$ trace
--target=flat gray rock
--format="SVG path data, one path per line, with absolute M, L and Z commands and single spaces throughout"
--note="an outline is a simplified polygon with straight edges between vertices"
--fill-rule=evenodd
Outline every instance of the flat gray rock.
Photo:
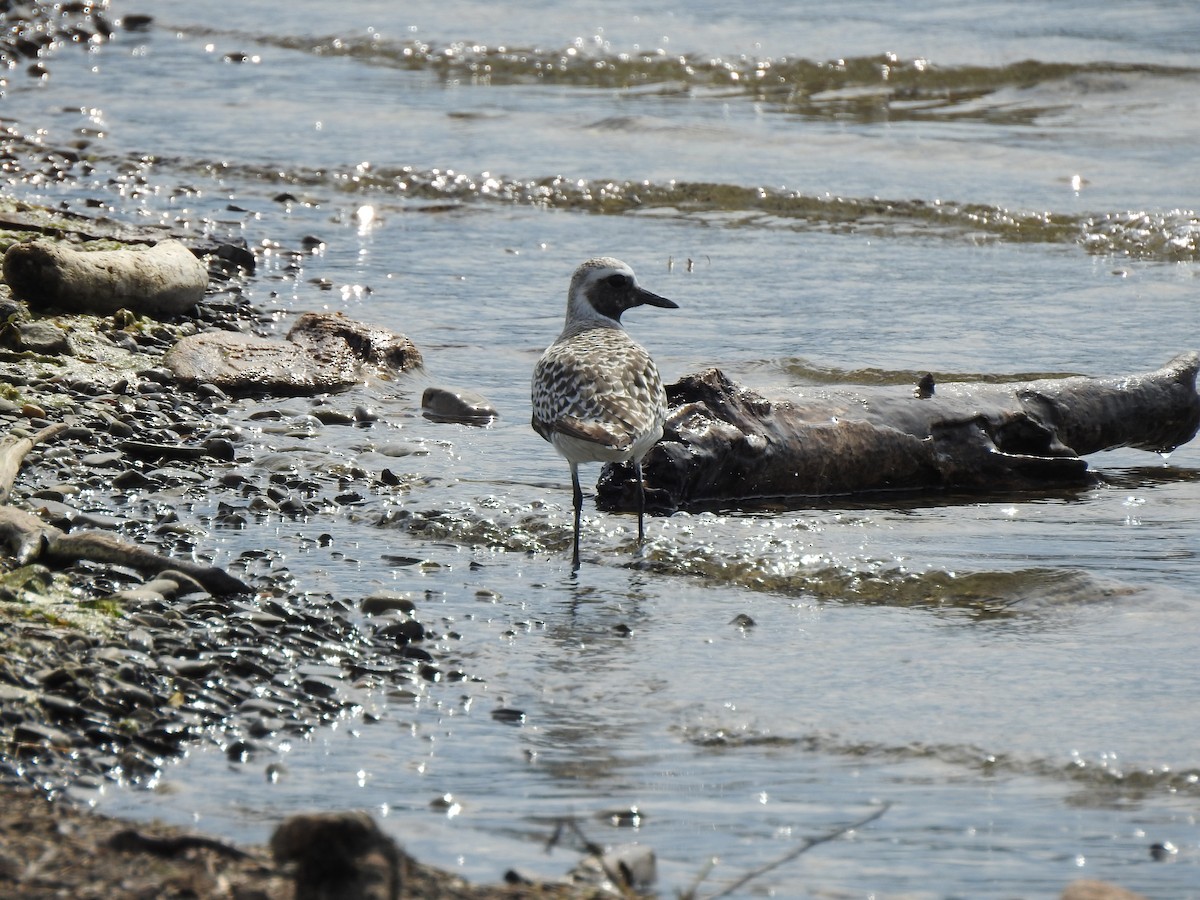
M 207 332 L 182 339 L 164 356 L 164 364 L 182 384 L 189 386 L 209 384 L 231 394 L 313 394 L 346 389 L 372 374 L 395 375 L 421 365 L 421 354 L 407 337 L 379 327 L 358 323 L 340 314 L 308 313 L 301 316 L 284 341 L 230 332 Z

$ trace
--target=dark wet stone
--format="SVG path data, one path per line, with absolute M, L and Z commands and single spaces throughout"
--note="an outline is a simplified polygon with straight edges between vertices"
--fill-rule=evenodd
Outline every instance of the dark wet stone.
M 284 729 L 286 724 L 282 719 L 271 717 L 264 717 L 260 719 L 250 721 L 247 725 L 247 730 L 251 737 L 262 739 L 278 733 Z
M 160 661 L 165 668 L 187 678 L 198 679 L 206 678 L 216 672 L 218 667 L 215 661 L 211 659 L 198 659 L 194 660 L 165 658 Z
M 377 638 L 384 639 L 400 644 L 423 641 L 426 635 L 425 627 L 419 622 L 412 619 L 406 618 L 388 622 L 377 629 L 375 633 Z
M 526 713 L 521 710 L 503 707 L 495 709 L 491 712 L 491 716 L 494 720 L 508 724 L 524 724 L 526 719 Z
M 121 684 L 114 692 L 115 696 L 129 707 L 150 709 L 158 706 L 156 698 L 151 692 L 130 684 Z
M 1150 850 L 1151 857 L 1156 861 L 1163 861 L 1169 859 L 1178 853 L 1178 848 L 1170 842 L 1159 842 L 1151 845 Z
M 163 718 L 152 723 L 145 733 L 149 736 L 164 743 L 177 745 L 190 736 L 193 729 L 189 723 L 176 718 Z
M 421 648 L 410 646 L 406 646 L 400 651 L 403 658 L 421 662 L 431 663 L 435 660 L 431 653 Z
M 228 759 L 233 762 L 248 762 L 258 751 L 258 746 L 249 741 L 241 740 L 236 740 L 228 745 L 225 752 Z
M 134 433 L 134 429 L 132 425 L 113 416 L 101 410 L 100 415 L 105 423 L 110 434 L 119 437 L 131 437 Z
M 130 524 L 127 519 L 99 512 L 81 512 L 76 516 L 74 524 L 76 528 L 85 528 L 105 530 L 115 530 Z
M 131 469 L 121 472 L 112 479 L 113 486 L 120 490 L 132 490 L 155 486 L 159 483 L 136 470 Z
M 17 753 L 30 752 L 35 747 L 52 747 L 66 750 L 72 746 L 73 742 L 67 733 L 43 723 L 29 722 L 23 722 L 14 727 L 12 734 Z
M 96 673 L 93 668 L 70 665 L 45 669 L 34 673 L 32 677 L 47 690 L 69 693 L 72 687 L 81 692 L 85 690 L 84 686 L 90 682 Z
M 128 31 L 135 32 L 142 32 L 148 30 L 154 20 L 152 16 L 144 14 L 124 14 L 120 20 L 121 25 Z
M 141 611 L 129 616 L 128 621 L 143 625 L 149 628 L 160 630 L 166 630 L 171 628 L 175 622 L 165 616 L 149 612 Z M 147 595 L 143 595 L 143 602 L 150 604 L 161 603 L 161 597 L 154 597 Z
M 208 476 L 205 472 L 174 466 L 164 466 L 147 472 L 147 477 L 168 485 L 176 485 L 184 483 L 199 483 L 207 480 Z
M 75 701 L 65 697 L 47 693 L 39 696 L 38 701 L 52 718 L 58 720 L 74 720 L 82 716 L 84 712 Z
M 34 321 L 17 326 L 17 349 L 48 355 L 68 355 L 71 351 L 69 338 L 66 330 L 44 321 Z
M 378 615 L 393 611 L 400 611 L 406 613 L 411 613 L 415 611 L 416 605 L 410 594 L 386 591 L 382 591 L 370 595 L 362 600 L 360 606 L 362 613 L 369 615 Z
M 91 428 L 81 425 L 70 425 L 60 434 L 60 440 L 64 440 L 77 441 L 83 443 L 90 443 L 94 438 L 94 433 Z
M 301 689 L 311 695 L 324 698 L 334 697 L 342 687 L 341 682 L 335 679 L 323 676 L 310 675 L 303 678 L 300 683 Z
M 464 424 L 480 426 L 490 424 L 498 417 L 498 412 L 488 400 L 474 391 L 431 386 L 426 388 L 422 396 L 422 414 L 432 421 Z
M 45 497 L 34 504 L 34 511 L 43 519 L 51 524 L 61 528 L 69 528 L 79 515 L 78 510 L 67 504 Z
M 156 383 L 160 385 L 165 384 L 173 384 L 175 379 L 173 373 L 168 369 L 162 366 L 145 369 L 137 373 L 139 377 L 147 381 Z
M 645 822 L 646 815 L 637 805 L 632 807 L 603 811 L 596 814 L 597 818 L 615 827 L 638 828 Z
M 329 407 L 320 407 L 313 410 L 312 414 L 321 424 L 328 425 L 343 425 L 355 423 L 355 417 L 351 414 Z

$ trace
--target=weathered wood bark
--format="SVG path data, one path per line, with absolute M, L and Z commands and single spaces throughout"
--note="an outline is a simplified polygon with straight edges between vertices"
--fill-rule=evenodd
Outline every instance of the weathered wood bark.
M 1083 455 L 1124 446 L 1166 452 L 1192 439 L 1200 425 L 1200 399 L 1195 388 L 1200 354 L 1179 355 L 1159 371 L 1122 378 L 1073 377 L 1004 384 L 959 383 L 913 388 L 802 388 L 781 399 L 769 399 L 735 384 L 715 369 L 686 377 L 666 389 L 670 408 L 663 438 L 642 462 L 649 506 L 657 511 L 728 506 L 774 498 L 796 499 L 884 491 L 1005 491 L 1082 484 L 1093 478 Z M 598 484 L 598 506 L 613 509 L 635 509 L 636 493 L 629 469 L 607 465 Z
M 6 501 L 13 487 L 16 476 L 25 457 L 35 445 L 50 439 L 65 430 L 67 426 L 63 423 L 55 423 L 28 437 L 7 436 L 0 440 L 0 502 Z
M 218 568 L 200 565 L 189 560 L 166 557 L 105 532 L 93 531 L 65 532 L 44 522 L 33 514 L 8 506 L 0 506 L 0 545 L 5 545 L 20 565 L 40 560 L 49 564 L 70 564 L 80 560 L 107 563 L 127 567 L 143 573 L 156 574 L 168 570 L 176 570 L 193 579 L 213 594 L 250 593 L 250 587 L 235 577 Z
M 34 306 L 107 315 L 123 308 L 153 316 L 173 316 L 187 314 L 204 297 L 208 282 L 207 268 L 180 241 L 166 240 L 148 248 L 82 251 L 65 244 L 40 241 L 15 244 L 5 253 L 3 264 L 4 278 L 17 296 Z

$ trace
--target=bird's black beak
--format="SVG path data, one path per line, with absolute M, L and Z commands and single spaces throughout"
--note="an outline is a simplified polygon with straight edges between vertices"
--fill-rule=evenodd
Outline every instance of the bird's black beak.
M 634 291 L 634 297 L 636 301 L 636 305 L 650 305 L 662 308 L 678 308 L 678 304 L 666 298 L 644 289 L 638 286 Z

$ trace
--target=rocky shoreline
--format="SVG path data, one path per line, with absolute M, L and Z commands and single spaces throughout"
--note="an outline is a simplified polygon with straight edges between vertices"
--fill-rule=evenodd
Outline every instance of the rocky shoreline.
M 87 811 L 88 795 L 107 782 L 151 784 L 167 762 L 189 748 L 214 744 L 235 764 L 277 768 L 276 746 L 358 712 L 362 694 L 382 689 L 401 697 L 472 677 L 458 666 L 406 594 L 337 598 L 298 585 L 276 550 L 252 548 L 213 567 L 212 531 L 239 531 L 268 518 L 295 520 L 406 489 L 387 467 L 325 475 L 286 465 L 257 465 L 242 449 L 246 421 L 308 437 L 325 427 L 371 429 L 379 416 L 368 404 L 324 396 L 285 409 L 266 395 L 239 404 L 240 387 L 261 388 L 256 371 L 220 385 L 194 353 L 173 370 L 165 354 L 186 341 L 285 348 L 279 370 L 299 357 L 318 361 L 306 383 L 279 396 L 336 391 L 359 378 L 358 366 L 420 365 L 416 347 L 354 323 L 317 322 L 304 346 L 269 337 L 278 312 L 254 309 L 241 293 L 257 262 L 251 249 L 157 226 L 145 227 L 0 199 L 0 253 L 16 246 L 4 284 L 0 284 L 0 451 L 7 465 L 0 548 L 0 894 L 25 897 L 435 897 L 588 896 L 595 888 L 571 883 L 478 887 L 409 859 L 360 814 L 283 823 L 272 848 L 240 848 L 157 824 L 134 825 Z M 0 13 L 9 28 L 0 55 L 12 77 L 44 77 L 58 47 L 108 39 L 115 28 L 144 28 L 148 16 L 112 21 L 101 5 L 6 5 Z M 105 278 L 109 263 L 165 240 L 181 241 L 206 270 L 198 304 L 192 265 L 176 251 L 139 255 L 125 279 L 96 284 L 106 306 L 92 309 L 77 302 L 78 266 Z M 487 421 L 479 399 L 429 389 L 423 399 L 432 416 L 453 421 L 467 403 L 471 421 Z M 183 271 L 184 290 L 155 294 L 144 308 L 118 294 L 155 289 L 143 271 L 161 261 Z M 100 550 L 53 553 L 55 540 L 83 534 L 99 538 Z M 81 160 L 50 151 L 43 163 L 57 177 L 68 177 Z M 19 176 L 26 147 L 11 148 L 5 172 Z M 188 575 L 196 565 L 226 578 L 203 583 Z M 181 514 L 201 501 L 212 511 L 203 516 Z M 49 285 L 44 276 L 52 265 L 67 274 Z M 320 853 L 305 853 L 305 840 L 320 842 Z M 306 855 L 325 861 L 324 868 L 304 864 Z
M 222 567 L 208 565 L 212 529 L 244 530 L 252 521 L 306 517 L 362 500 L 361 492 L 395 493 L 404 486 L 388 469 L 317 479 L 286 466 L 274 471 L 247 461 L 241 421 L 282 418 L 269 396 L 238 402 L 213 382 L 195 379 L 187 391 L 162 359 L 185 338 L 251 333 L 258 315 L 239 299 L 238 271 L 210 252 L 210 291 L 195 315 L 159 321 L 122 307 L 110 314 L 41 312 L 0 284 L 0 432 L 9 448 L 19 444 L 0 527 L 7 551 L 0 560 L 0 793 L 6 800 L 0 822 L 9 856 L 0 861 L 0 879 L 21 896 L 56 896 L 66 878 L 76 896 L 290 896 L 295 873 L 297 896 L 386 896 L 386 877 L 325 893 L 316 875 L 260 848 L 234 852 L 161 826 L 134 832 L 150 839 L 112 841 L 127 825 L 81 812 L 76 801 L 107 782 L 150 783 L 171 758 L 205 742 L 217 745 L 232 763 L 272 766 L 278 744 L 361 712 L 360 698 L 373 690 L 417 697 L 424 687 L 472 678 L 445 652 L 439 625 L 424 622 L 407 594 L 383 592 L 352 600 L 307 592 L 268 549 L 248 549 Z M 472 888 L 451 875 L 420 867 L 396 850 L 406 869 L 404 895 L 457 897 L 588 894 L 593 887 L 565 885 Z M 368 408 L 345 410 L 327 397 L 309 405 L 314 425 L 371 428 L 377 419 Z M 64 542 L 81 535 L 103 552 L 63 553 Z M 14 231 L 11 223 L 0 251 L 48 230 Z M 207 516 L 180 515 L 201 498 L 217 512 Z M 88 862 L 67 867 L 32 863 L 59 856 Z M 151 854 L 155 866 L 133 864 L 128 853 Z M 21 221 L 53 213 L 24 208 Z M 168 838 L 179 852 L 159 853 Z M 358 333 L 340 321 L 334 331 Z M 410 360 L 416 348 L 400 345 Z

